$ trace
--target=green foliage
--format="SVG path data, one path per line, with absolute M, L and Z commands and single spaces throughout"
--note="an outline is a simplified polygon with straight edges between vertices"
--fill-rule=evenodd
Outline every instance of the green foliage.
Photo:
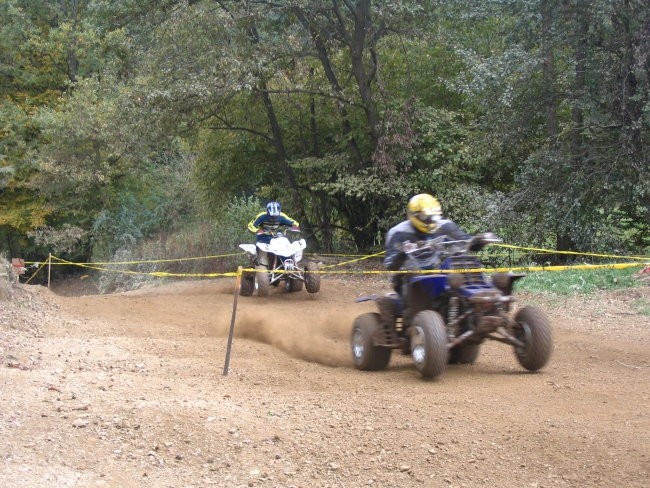
M 58 256 L 65 255 L 75 252 L 86 235 L 88 233 L 80 228 L 67 223 L 65 223 L 61 226 L 56 228 L 47 226 L 42 226 L 27 235 L 34 240 L 35 244 L 44 248 L 48 248 L 54 254 Z
M 141 240 L 163 233 L 169 235 L 193 222 L 197 204 L 193 196 L 189 178 L 189 163 L 184 152 L 171 150 L 161 154 L 153 161 L 141 167 L 139 173 L 126 176 L 114 187 L 115 192 L 93 221 L 91 232 L 91 245 L 94 260 L 107 260 L 118 250 L 125 252 L 138 245 Z
M 63 86 L 67 78 L 67 71 L 64 67 L 66 57 L 61 55 L 61 47 L 50 35 L 57 30 L 53 26 L 57 8 L 50 2 L 39 0 L 31 2 L 24 2 L 17 0 L 1 0 L 0 5 L 0 16 L 3 20 L 0 32 L 0 73 L 2 73 L 1 84 L 4 92 L 16 98 L 40 96 L 54 88 Z
M 204 206 L 208 215 L 219 214 L 224 206 L 228 205 L 234 195 L 243 194 L 251 194 L 258 190 L 265 182 L 272 181 L 275 175 L 267 162 L 274 157 L 266 151 L 264 146 L 259 147 L 251 136 L 241 134 L 202 132 L 199 138 L 199 154 L 193 167 L 193 178 Z
M 502 210 L 504 199 L 504 194 L 497 192 L 491 192 L 478 185 L 460 185 L 445 188 L 443 185 L 438 195 L 446 215 L 451 218 L 467 232 L 471 234 L 490 231 L 509 241 L 506 230 L 503 223 Z
M 261 205 L 253 198 L 240 197 L 233 200 L 220 215 L 215 217 L 215 224 L 190 220 L 179 223 L 172 232 L 160 233 L 141 238 L 134 234 L 140 227 L 129 222 L 122 222 L 123 228 L 120 233 L 122 246 L 115 250 L 109 260 L 116 263 L 108 266 L 108 270 L 96 273 L 95 278 L 101 291 L 108 292 L 138 288 L 144 284 L 160 282 L 161 278 L 150 274 L 156 272 L 165 272 L 177 274 L 202 274 L 232 272 L 240 265 L 245 266 L 249 264 L 238 244 L 254 242 L 254 235 L 246 228 L 250 219 L 260 211 Z M 120 264 L 125 262 L 136 262 L 137 264 Z
M 650 41 L 641 25 L 647 21 L 647 8 L 643 9 L 642 2 L 630 2 L 615 7 L 613 1 L 579 2 L 572 8 L 544 9 L 550 2 L 522 2 L 513 10 L 504 9 L 500 17 L 505 25 L 517 25 L 509 34 L 497 37 L 509 43 L 492 45 L 489 53 L 485 49 L 485 36 L 472 36 L 459 40 L 468 70 L 458 86 L 477 113 L 477 126 L 483 135 L 474 145 L 482 154 L 482 168 L 491 168 L 493 185 L 511 194 L 504 207 L 505 225 L 513 231 L 521 229 L 516 239 L 529 243 L 540 242 L 554 236 L 569 242 L 572 248 L 596 250 L 612 246 L 641 250 L 648 244 L 640 235 L 648 231 L 650 175 L 643 168 L 649 158 L 647 148 L 650 125 L 642 114 L 650 96 L 648 71 L 640 68 L 646 61 L 633 44 L 646 51 Z M 472 16 L 474 34 L 494 27 L 494 4 Z
M 455 186 L 459 184 L 470 184 L 479 180 L 480 173 L 480 166 L 474 155 L 469 151 L 468 142 L 471 136 L 470 132 L 459 114 L 442 109 L 437 109 L 430 107 L 421 107 L 416 114 L 416 119 L 413 124 L 413 130 L 417 134 L 413 152 L 415 179 L 421 189 Z
M 235 197 L 214 220 L 215 249 L 225 252 L 237 250 L 240 243 L 247 243 L 254 242 L 255 236 L 248 230 L 247 226 L 251 219 L 264 209 L 260 202 L 254 197 Z
M 603 183 L 596 181 L 597 177 L 593 166 L 568 161 L 556 151 L 541 151 L 531 156 L 517 178 L 517 189 L 510 194 L 507 207 L 514 212 L 503 212 L 503 226 L 520 227 L 520 240 L 532 244 L 538 244 L 549 235 L 563 233 L 571 238 L 577 249 L 589 249 L 595 252 L 611 252 L 627 248 L 632 252 L 643 253 L 650 243 L 648 239 L 650 228 L 647 220 L 648 209 L 634 204 L 630 194 L 624 195 L 621 188 L 611 188 L 606 193 L 599 190 Z
M 301 220 L 312 248 L 358 250 L 381 246 L 386 229 L 404 217 L 404 207 L 411 194 L 427 191 L 441 198 L 444 211 L 471 232 L 492 229 L 509 242 L 553 247 L 558 244 L 582 250 L 643 252 L 648 249 L 650 181 L 647 166 L 650 137 L 647 13 L 643 2 L 463 2 L 300 0 L 285 2 L 111 0 L 82 2 L 0 0 L 0 234 L 34 249 L 66 249 L 83 257 L 126 254 L 154 237 L 166 242 L 180 228 L 197 228 L 186 236 L 206 236 L 203 247 L 234 247 L 239 236 L 228 232 L 220 238 L 198 228 L 220 224 L 223 217 L 260 199 L 279 198 Z
M 465 68 L 462 57 L 457 54 L 451 46 L 428 30 L 416 37 L 407 37 L 395 35 L 389 35 L 381 41 L 379 53 L 382 70 L 382 85 L 384 90 L 401 101 L 417 99 L 422 106 L 453 111 L 462 110 L 463 94 L 450 82 L 459 76 Z

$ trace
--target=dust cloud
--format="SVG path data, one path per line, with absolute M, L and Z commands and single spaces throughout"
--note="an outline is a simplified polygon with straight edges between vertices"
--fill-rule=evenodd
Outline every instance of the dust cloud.
M 307 361 L 335 367 L 353 365 L 350 355 L 349 336 L 355 315 L 354 311 L 329 312 L 320 316 L 307 316 L 289 311 L 279 314 L 271 314 L 256 310 L 240 313 L 237 318 L 235 328 L 235 335 L 267 344 L 283 351 L 293 357 Z
M 305 291 L 290 294 L 280 287 L 272 289 L 269 297 L 238 297 L 234 326 L 234 336 L 267 344 L 294 358 L 333 367 L 353 367 L 349 343 L 353 321 L 359 314 L 376 309 L 373 302 L 355 303 L 358 291 L 344 281 L 326 280 L 318 294 L 310 294 Z M 96 314 L 118 319 L 128 314 L 129 322 L 168 323 L 170 317 L 175 317 L 173 328 L 181 328 L 187 333 L 205 333 L 222 337 L 228 334 L 232 317 L 235 288 L 233 280 L 220 280 L 196 282 L 183 282 L 121 294 L 108 299 L 100 311 L 95 303 L 92 308 Z M 132 297 L 136 301 L 124 302 L 124 296 Z M 139 311 L 137 318 L 132 309 L 136 304 Z M 121 299 L 121 306 L 113 302 Z M 366 292 L 375 291 L 374 286 Z

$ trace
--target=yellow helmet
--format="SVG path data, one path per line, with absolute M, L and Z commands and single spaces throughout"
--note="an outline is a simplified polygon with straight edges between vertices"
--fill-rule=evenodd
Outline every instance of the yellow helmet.
M 412 197 L 409 201 L 407 207 L 407 215 L 410 221 L 417 230 L 424 233 L 433 233 L 437 228 L 442 215 L 440 203 L 436 198 L 428 194 L 419 194 Z

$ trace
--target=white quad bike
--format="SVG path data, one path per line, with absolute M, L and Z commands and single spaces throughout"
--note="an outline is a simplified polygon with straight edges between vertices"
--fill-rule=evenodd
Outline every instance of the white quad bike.
M 277 287 L 280 283 L 284 283 L 285 289 L 290 292 L 302 291 L 303 285 L 308 293 L 317 293 L 320 289 L 321 276 L 318 272 L 319 268 L 318 264 L 313 262 L 306 262 L 303 269 L 298 264 L 302 259 L 306 243 L 305 239 L 290 241 L 282 231 L 275 231 L 269 243 L 242 244 L 238 246 L 247 253 L 256 272 L 248 271 L 243 271 L 240 292 L 241 296 L 251 296 L 257 287 L 257 296 L 268 296 L 272 285 Z

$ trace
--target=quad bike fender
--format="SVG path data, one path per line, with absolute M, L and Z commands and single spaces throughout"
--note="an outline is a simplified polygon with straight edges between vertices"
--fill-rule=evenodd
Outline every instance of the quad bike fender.
M 306 242 L 303 238 L 299 240 L 292 243 L 292 247 L 295 249 L 294 254 L 294 258 L 295 262 L 300 262 L 303 256 L 303 251 L 306 247 Z
M 294 261 L 298 262 L 302 259 L 303 251 L 306 247 L 306 241 L 302 239 L 292 242 L 283 237 L 274 239 L 269 243 L 257 243 L 258 248 L 263 251 L 272 253 L 278 256 L 287 257 L 293 257 Z
M 256 246 L 253 244 L 240 244 L 239 247 L 247 253 L 251 255 L 252 256 L 256 256 Z
M 495 273 L 492 277 L 492 284 L 502 291 L 506 295 L 511 295 L 513 290 L 514 284 L 516 281 L 527 276 L 523 273 L 516 273 L 509 272 L 507 273 Z
M 447 283 L 448 277 L 445 273 L 440 275 L 417 275 L 408 277 L 409 282 L 409 286 L 421 290 L 428 296 L 431 298 L 436 298 L 444 294 L 447 289 Z
M 256 247 L 265 252 L 272 252 L 271 247 L 272 246 L 268 243 L 257 242 Z
M 403 304 L 401 299 L 397 293 L 393 292 L 390 292 L 383 295 L 377 295 L 375 294 L 362 296 L 355 299 L 355 302 L 359 303 L 369 301 L 375 301 L 379 312 L 384 312 L 389 309 L 390 313 L 395 317 L 401 317 L 402 315 Z

